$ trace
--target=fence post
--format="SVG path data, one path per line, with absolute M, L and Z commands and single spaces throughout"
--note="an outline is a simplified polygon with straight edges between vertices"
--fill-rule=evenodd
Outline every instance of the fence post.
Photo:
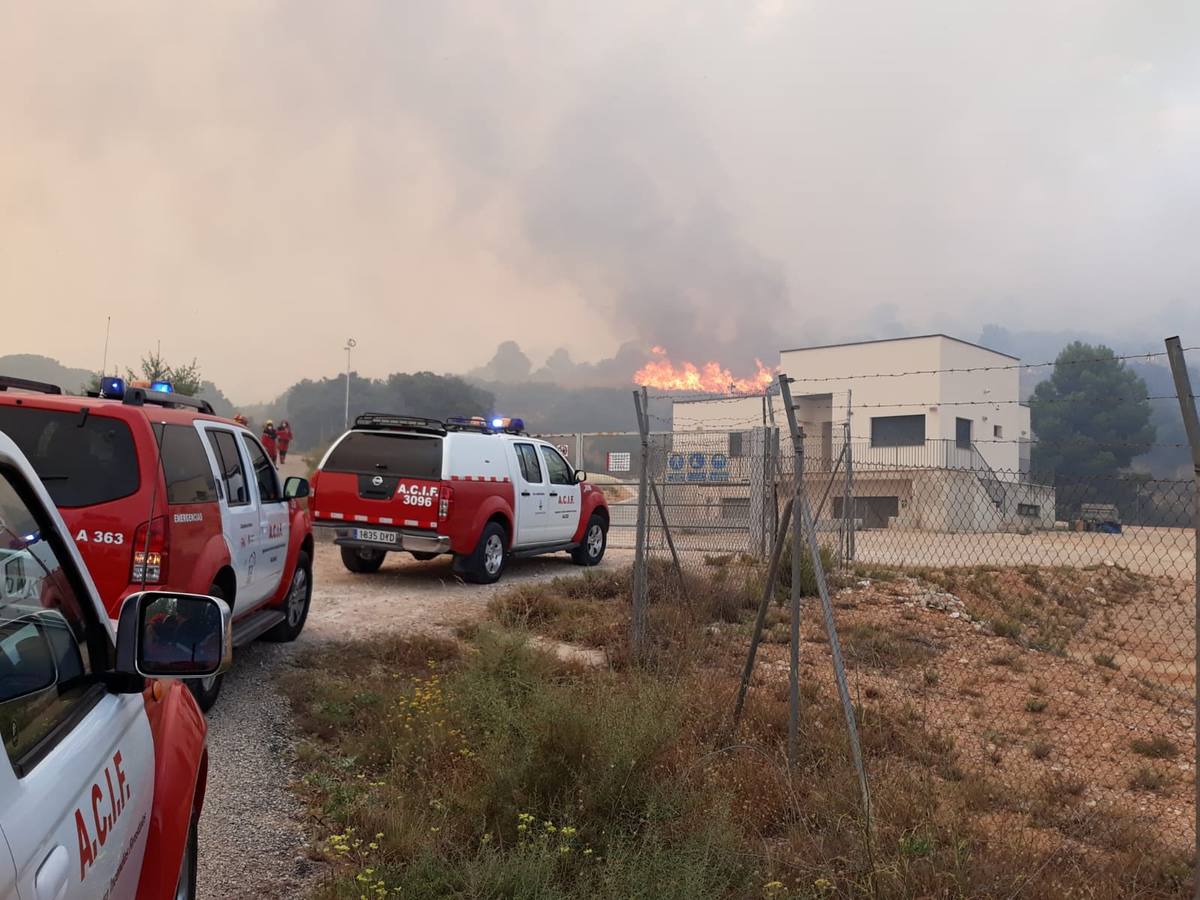
M 644 386 L 638 391 L 633 392 L 637 414 L 641 444 L 641 460 L 637 514 L 635 557 L 634 563 L 631 631 L 632 655 L 638 662 L 643 658 L 646 624 L 646 610 L 648 594 L 646 555 L 649 496 L 648 484 L 650 453 L 648 418 L 645 414 L 646 390 Z
M 807 549 L 811 558 L 814 577 L 821 603 L 834 671 L 835 680 L 845 719 L 852 758 L 859 782 L 865 822 L 865 833 L 868 846 L 868 856 L 872 855 L 871 806 L 869 789 L 853 705 L 850 695 L 834 614 L 816 532 L 816 521 L 811 514 L 806 493 L 798 497 L 797 519 L 803 522 L 803 530 L 807 537 Z M 792 552 L 799 556 L 800 550 L 797 545 Z
M 1200 747 L 1200 425 L 1185 358 L 1179 336 L 1165 339 L 1165 344 L 1192 458 L 1195 482 L 1193 509 L 1195 536 L 1194 552 L 1195 558 L 1196 599 L 1194 608 L 1195 620 L 1195 666 L 1193 690 L 1194 694 L 1194 738 Z M 1200 849 L 1200 767 L 1194 759 L 1194 774 L 1196 778 L 1195 817 L 1197 848 Z M 1198 873 L 1197 890 L 1200 894 L 1200 873 Z
M 733 726 L 736 730 L 739 723 L 746 695 L 752 676 L 755 664 L 757 650 L 760 643 L 771 600 L 773 596 L 783 549 L 785 541 L 782 534 L 778 534 L 774 541 L 762 595 L 756 616 L 747 658 L 737 696 L 733 717 Z M 791 516 L 794 500 L 790 497 L 785 504 L 783 515 L 785 520 Z
M 746 457 L 749 463 L 750 501 L 749 522 L 751 530 L 750 545 L 756 549 L 757 556 L 765 556 L 767 547 L 768 493 L 768 461 L 766 453 L 767 431 L 766 427 L 754 427 L 750 433 L 750 447 Z
M 847 416 L 845 429 L 847 446 L 846 467 L 846 500 L 843 506 L 844 515 L 849 517 L 847 522 L 848 534 L 847 555 L 850 562 L 855 561 L 856 547 L 856 505 L 854 497 L 853 481 L 852 424 L 852 392 L 847 390 Z
M 794 766 L 798 759 L 799 723 L 799 659 L 802 569 L 800 548 L 803 542 L 801 508 L 803 495 L 804 447 L 804 433 L 796 418 L 796 412 L 791 395 L 788 377 L 781 372 L 778 378 L 795 454 L 793 481 L 793 496 L 791 556 L 789 691 L 789 725 L 787 751 L 789 765 Z
M 656 483 L 653 479 L 648 479 L 651 492 L 659 514 L 663 531 L 673 562 L 680 589 L 684 589 L 683 574 L 680 561 L 673 538 L 670 525 L 667 519 L 663 502 Z

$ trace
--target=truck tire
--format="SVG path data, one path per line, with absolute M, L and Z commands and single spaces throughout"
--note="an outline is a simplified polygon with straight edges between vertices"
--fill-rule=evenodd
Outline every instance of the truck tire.
M 386 557 L 386 551 L 367 548 L 342 546 L 341 551 L 341 556 L 344 566 L 351 572 L 359 574 L 369 574 L 378 571 Z
M 607 525 L 603 517 L 593 514 L 589 519 L 585 528 L 583 539 L 579 546 L 570 552 L 574 563 L 581 566 L 596 566 L 602 559 L 606 550 L 607 532 Z
M 207 678 L 186 680 L 185 684 L 192 694 L 201 711 L 207 713 L 215 704 L 218 698 L 224 677 L 223 673 Z M 222 600 L 226 599 L 223 591 L 218 585 L 214 584 L 208 589 L 208 595 Z
M 506 566 L 508 554 L 507 550 L 508 536 L 506 529 L 497 522 L 490 522 L 484 527 L 477 544 L 471 554 L 455 557 L 455 569 L 461 574 L 465 581 L 478 584 L 490 584 L 499 580 Z
M 308 613 L 313 588 L 312 583 L 311 562 L 307 553 L 302 550 L 298 555 L 288 593 L 283 602 L 284 619 L 265 633 L 261 639 L 270 642 L 290 642 L 295 640 L 302 632 Z

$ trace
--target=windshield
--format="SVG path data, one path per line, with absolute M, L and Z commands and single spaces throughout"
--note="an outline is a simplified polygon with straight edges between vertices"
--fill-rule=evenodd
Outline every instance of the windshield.
M 61 508 L 84 507 L 112 501 L 132 494 L 139 488 L 139 478 L 134 441 L 130 429 L 123 421 L 94 414 L 85 415 L 78 411 L 62 411 L 3 405 L 0 409 L 0 430 L 14 441 L 28 459 L 56 505 Z
M 440 480 L 442 463 L 442 438 L 433 436 L 361 432 L 351 432 L 333 450 L 323 467 L 323 471 L 362 474 L 379 474 L 426 480 Z

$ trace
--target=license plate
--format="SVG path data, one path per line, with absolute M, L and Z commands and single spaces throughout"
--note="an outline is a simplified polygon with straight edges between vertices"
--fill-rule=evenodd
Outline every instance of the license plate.
M 399 535 L 396 532 L 371 529 L 356 528 L 354 532 L 355 539 L 365 541 L 380 543 L 397 544 Z

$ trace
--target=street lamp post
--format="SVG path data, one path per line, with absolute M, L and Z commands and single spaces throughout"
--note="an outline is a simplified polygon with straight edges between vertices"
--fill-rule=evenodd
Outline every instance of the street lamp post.
M 347 354 L 346 377 L 345 408 L 345 428 L 349 429 L 349 408 L 350 386 L 351 364 L 351 351 L 356 345 L 355 339 L 349 337 L 344 348 Z

